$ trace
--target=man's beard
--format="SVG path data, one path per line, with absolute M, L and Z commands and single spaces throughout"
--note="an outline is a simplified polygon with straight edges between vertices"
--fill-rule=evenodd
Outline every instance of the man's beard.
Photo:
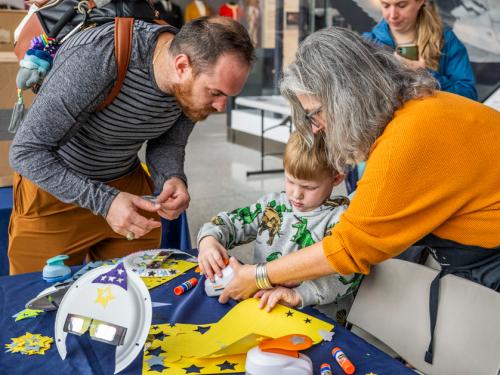
M 189 118 L 194 122 L 204 120 L 212 113 L 217 112 L 214 108 L 210 106 L 200 107 L 202 108 L 196 106 L 192 98 L 192 94 L 193 80 L 191 79 L 190 81 L 184 84 L 174 84 L 172 89 L 174 97 L 185 114 Z

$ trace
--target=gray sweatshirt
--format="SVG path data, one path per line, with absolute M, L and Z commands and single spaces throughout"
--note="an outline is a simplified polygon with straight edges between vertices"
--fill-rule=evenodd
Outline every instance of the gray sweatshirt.
M 152 55 L 160 32 L 176 32 L 175 28 L 135 21 L 131 57 L 122 89 L 111 105 L 99 112 L 94 111 L 106 96 L 116 77 L 116 67 L 114 53 L 114 23 L 81 31 L 64 43 L 57 53 L 54 64 L 33 104 L 16 134 L 10 152 L 10 163 L 15 170 L 63 202 L 76 204 L 104 217 L 118 191 L 105 183 L 131 173 L 140 165 L 137 152 L 147 140 L 146 159 L 156 187 L 159 191 L 167 179 L 175 175 L 186 180 L 183 168 L 185 149 L 193 124 L 184 114 L 173 96 L 167 95 L 158 88 L 153 72 Z
M 255 241 L 255 247 L 253 263 L 264 263 L 311 245 L 322 240 L 324 236 L 330 234 L 331 230 L 338 221 L 340 216 L 346 209 L 349 202 L 348 198 L 341 196 L 334 197 L 326 201 L 323 205 L 312 211 L 308 212 L 293 211 L 293 206 L 283 192 L 265 195 L 252 205 L 227 212 L 221 212 L 208 223 L 204 224 L 198 233 L 197 244 L 206 236 L 214 236 L 227 250 L 232 249 L 237 245 Z M 352 292 L 357 287 L 353 283 L 357 278 L 352 275 L 343 275 L 334 274 L 314 280 L 302 282 L 295 290 L 300 296 L 302 301 L 302 306 L 327 304 L 336 301 Z

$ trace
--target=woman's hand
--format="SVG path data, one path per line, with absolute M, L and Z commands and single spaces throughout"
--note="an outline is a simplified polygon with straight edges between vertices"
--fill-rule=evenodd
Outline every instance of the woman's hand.
M 222 294 L 219 298 L 219 303 L 227 303 L 230 298 L 237 300 L 243 300 L 252 296 L 258 290 L 255 279 L 255 273 L 256 265 L 242 265 L 233 257 L 231 257 L 229 265 L 232 267 L 234 274 L 232 281 L 226 286 Z
M 206 275 L 213 282 L 215 273 L 220 277 L 222 277 L 222 269 L 224 269 L 227 263 L 228 257 L 227 250 L 219 243 L 215 237 L 211 236 L 206 236 L 199 242 L 198 249 L 199 253 L 198 258 L 199 265 L 202 273 Z
M 260 299 L 259 309 L 265 308 L 268 313 L 274 308 L 276 304 L 280 303 L 287 306 L 291 307 L 295 307 L 301 304 L 302 302 L 300 295 L 293 289 L 282 286 L 278 286 L 274 288 L 266 290 L 260 290 L 253 296 Z

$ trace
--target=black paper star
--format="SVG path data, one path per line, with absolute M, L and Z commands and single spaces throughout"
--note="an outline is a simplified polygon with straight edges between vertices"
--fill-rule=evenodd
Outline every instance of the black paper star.
M 150 372 L 153 371 L 160 373 L 163 373 L 164 370 L 170 368 L 163 365 L 154 365 L 150 367 Z
M 164 353 L 163 349 L 160 347 L 153 349 L 149 349 L 148 352 L 149 355 L 158 356 L 162 353 Z
M 196 330 L 194 331 L 200 332 L 202 334 L 206 333 L 210 328 L 211 327 L 206 327 L 198 326 Z
M 151 327 L 153 330 L 157 330 L 159 327 L 156 325 L 155 325 Z
M 313 321 L 311 319 L 307 318 L 303 321 L 306 323 L 310 323 Z
M 182 368 L 186 371 L 186 375 L 188 373 L 200 373 L 203 368 L 204 367 L 198 367 L 194 364 L 187 368 Z
M 175 327 L 176 323 L 169 323 L 170 328 L 171 327 Z
M 224 363 L 219 364 L 215 365 L 221 368 L 220 369 L 221 371 L 226 370 L 235 370 L 235 365 L 236 367 L 237 363 L 231 363 L 226 360 Z
M 286 313 L 287 317 L 289 317 L 293 316 L 293 312 L 290 310 Z
M 148 274 L 148 276 L 154 277 L 156 274 L 156 272 L 154 271 L 149 271 Z
M 163 341 L 164 338 L 170 336 L 168 335 L 163 332 L 158 332 L 160 333 L 153 334 L 153 335 L 156 340 Z

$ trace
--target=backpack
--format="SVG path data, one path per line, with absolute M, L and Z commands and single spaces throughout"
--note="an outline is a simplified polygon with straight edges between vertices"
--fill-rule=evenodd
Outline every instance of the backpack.
M 124 81 L 130 59 L 134 19 L 140 19 L 150 22 L 164 23 L 158 19 L 158 14 L 148 0 L 37 0 L 16 30 L 17 38 L 14 51 L 20 63 L 20 69 L 17 75 L 16 80 L 18 99 L 14 107 L 8 130 L 14 134 L 25 115 L 25 110 L 22 95 L 22 90 L 30 89 L 37 93 L 45 77 L 52 66 L 52 62 L 58 47 L 66 41 L 71 36 L 84 29 L 97 26 L 114 21 L 114 48 L 117 70 L 117 77 L 113 86 L 104 100 L 100 104 L 97 109 L 99 111 L 107 107 L 118 94 Z

